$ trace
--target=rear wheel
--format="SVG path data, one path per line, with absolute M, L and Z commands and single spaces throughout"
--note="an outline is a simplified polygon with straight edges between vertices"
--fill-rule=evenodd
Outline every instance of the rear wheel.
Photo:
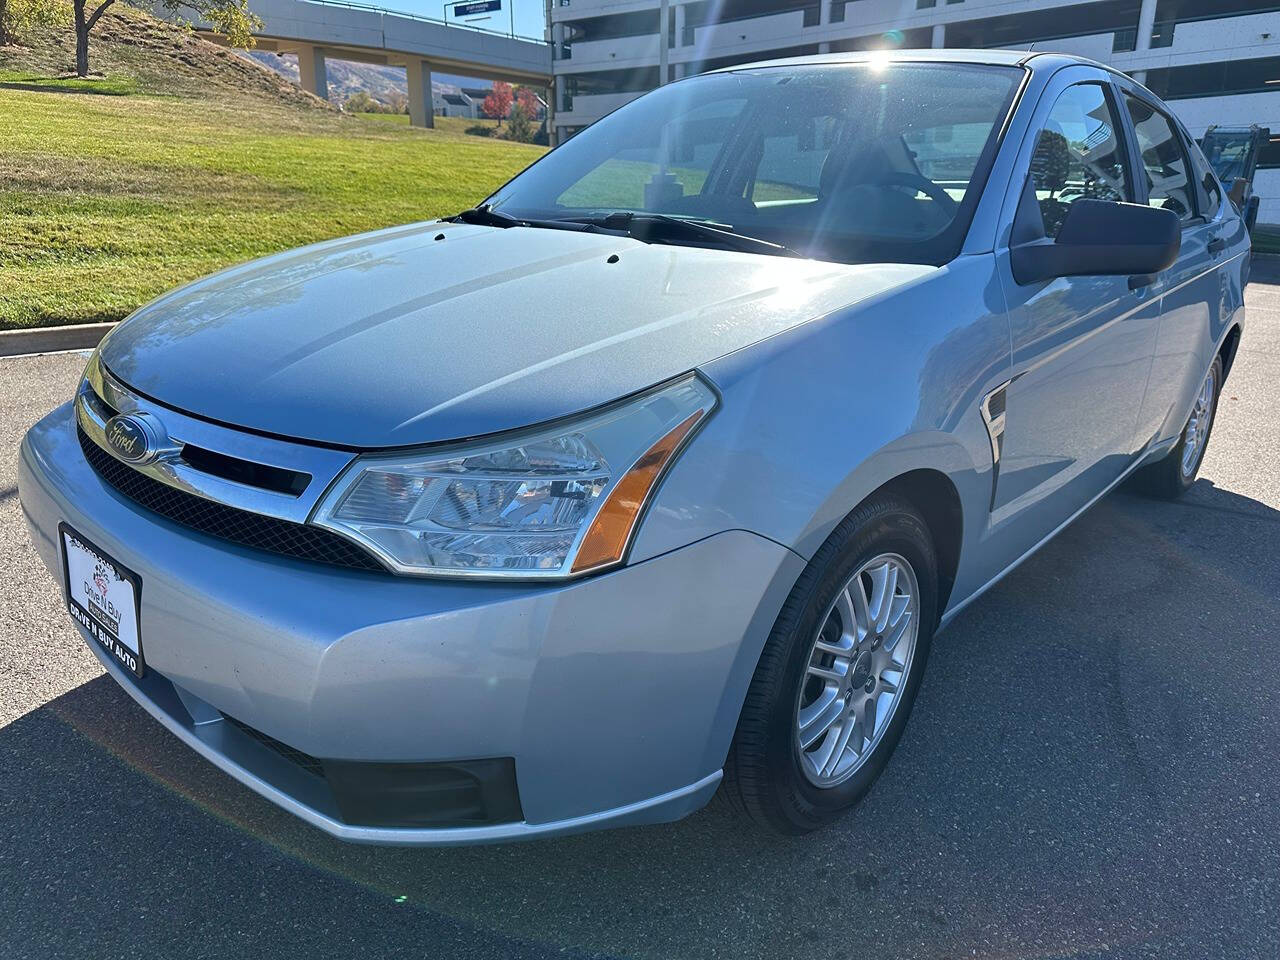
M 726 766 L 724 792 L 729 803 L 772 831 L 795 834 L 813 830 L 850 809 L 868 791 L 895 747 L 905 725 L 924 670 L 936 616 L 937 575 L 935 550 L 925 522 L 909 504 L 895 497 L 882 497 L 866 503 L 843 521 L 806 568 L 789 597 L 766 644 L 750 688 Z
M 1216 413 L 1217 402 L 1223 379 L 1223 368 L 1221 358 L 1216 356 L 1197 395 L 1191 412 L 1178 443 L 1164 458 L 1138 471 L 1135 475 L 1135 485 L 1143 493 L 1165 499 L 1176 499 L 1186 492 L 1194 482 L 1203 459 Z

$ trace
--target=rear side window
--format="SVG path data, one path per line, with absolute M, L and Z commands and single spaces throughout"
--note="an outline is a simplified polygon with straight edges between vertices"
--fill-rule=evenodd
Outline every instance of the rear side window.
M 1195 173 L 1201 211 L 1206 216 L 1211 218 L 1215 216 L 1222 203 L 1222 189 L 1198 145 L 1192 141 L 1189 147 L 1193 169 Z
M 1196 217 L 1194 194 L 1195 187 L 1189 159 L 1181 139 L 1171 119 L 1146 102 L 1126 94 L 1126 103 L 1132 118 L 1148 187 L 1149 204 L 1154 207 L 1172 210 L 1184 223 Z
M 1071 87 L 1062 93 L 1052 109 L 1039 135 L 1031 164 L 1030 177 L 1043 222 L 1045 236 L 1056 239 L 1071 203 L 1084 198 L 1111 201 L 1133 200 L 1118 131 L 1121 125 L 1101 85 L 1089 83 Z

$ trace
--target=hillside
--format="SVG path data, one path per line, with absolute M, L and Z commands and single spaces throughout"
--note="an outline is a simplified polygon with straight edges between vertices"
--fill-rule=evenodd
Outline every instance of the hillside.
M 471 205 L 540 155 L 543 148 L 466 135 L 467 121 L 444 120 L 431 132 L 337 111 L 263 67 L 127 6 L 117 5 L 98 25 L 91 53 L 93 68 L 105 76 L 87 81 L 66 78 L 74 56 L 71 31 L 19 47 L 0 47 L 0 295 L 0 328 L 119 319 L 166 289 L 235 262 L 330 237 L 433 217 Z
M 326 63 L 326 69 L 329 100 L 334 103 L 343 103 L 357 92 L 363 91 L 383 103 L 402 101 L 407 97 L 407 83 L 404 67 L 360 63 L 328 57 Z M 297 81 L 298 71 L 296 57 L 252 49 L 241 54 L 293 82 Z M 433 90 L 437 92 L 454 92 L 461 86 L 487 88 L 492 85 L 487 81 L 437 73 L 433 77 Z

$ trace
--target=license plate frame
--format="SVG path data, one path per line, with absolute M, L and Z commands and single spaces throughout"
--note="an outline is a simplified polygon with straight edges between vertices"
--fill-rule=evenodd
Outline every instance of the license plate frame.
M 58 524 L 60 554 L 62 558 L 64 595 L 70 615 L 120 666 L 140 679 L 146 672 L 140 625 L 142 578 L 65 522 Z M 74 565 L 79 582 L 73 590 L 72 569 Z

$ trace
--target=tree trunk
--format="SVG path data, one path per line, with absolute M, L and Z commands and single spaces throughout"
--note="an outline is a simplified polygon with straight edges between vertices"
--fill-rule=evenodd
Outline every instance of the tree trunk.
M 7 45 L 11 39 L 7 25 L 7 0 L 0 0 L 0 46 Z
M 89 26 L 85 17 L 85 0 L 74 0 L 74 17 L 76 37 L 76 73 L 78 77 L 87 77 L 89 72 Z

